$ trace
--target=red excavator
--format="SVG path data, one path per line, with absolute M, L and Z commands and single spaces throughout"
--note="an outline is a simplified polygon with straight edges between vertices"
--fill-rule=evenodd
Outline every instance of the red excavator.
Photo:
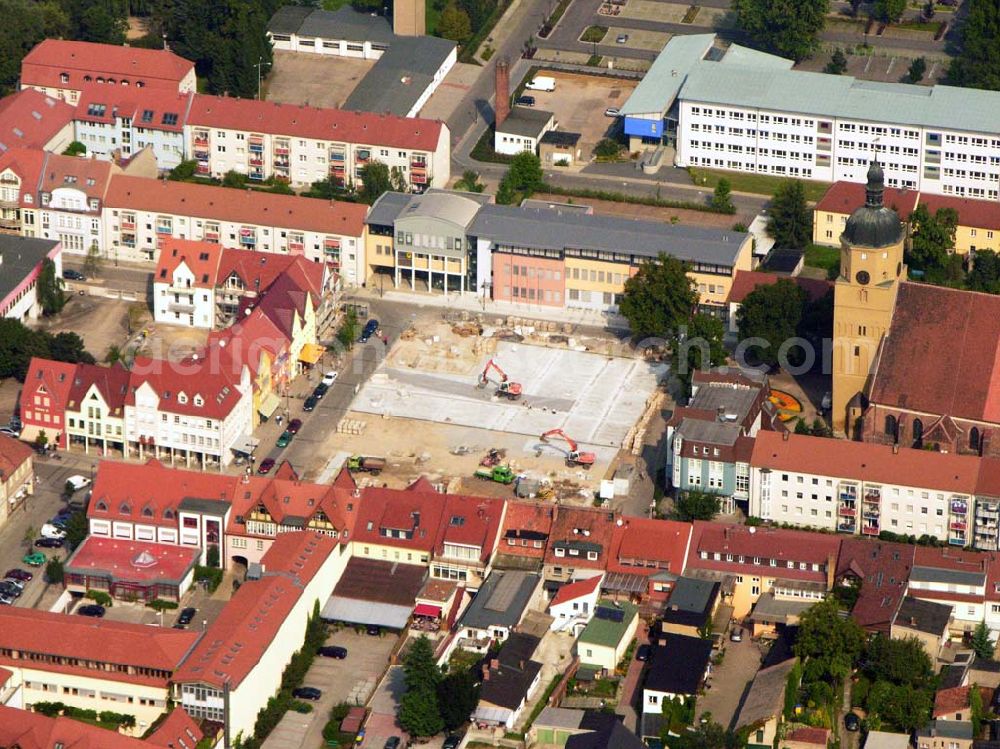
M 541 435 L 541 442 L 549 443 L 549 437 L 560 437 L 567 443 L 569 448 L 566 459 L 567 465 L 571 467 L 579 466 L 585 469 L 589 469 L 596 461 L 596 455 L 591 452 L 583 452 L 579 451 L 577 443 L 560 429 L 553 429 Z
M 485 388 L 489 382 L 489 373 L 491 369 L 495 369 L 500 378 L 500 383 L 496 392 L 496 395 L 505 397 L 510 400 L 518 400 L 522 394 L 522 387 L 520 383 L 513 382 L 509 380 L 508 376 L 494 360 L 490 358 L 479 378 L 479 388 Z

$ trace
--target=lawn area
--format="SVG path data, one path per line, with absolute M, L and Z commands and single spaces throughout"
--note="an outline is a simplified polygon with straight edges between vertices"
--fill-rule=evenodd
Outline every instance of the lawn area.
M 600 43 L 604 38 L 608 31 L 608 27 L 593 25 L 586 29 L 580 37 L 580 41 L 590 43 Z
M 350 4 L 350 0 L 322 0 L 322 6 L 325 10 L 334 11 L 339 9 L 342 7 Z
M 804 261 L 805 265 L 826 270 L 829 279 L 835 278 L 839 272 L 840 254 L 840 249 L 836 247 L 824 246 L 815 244 L 811 244 L 806 247 Z
M 698 168 L 688 168 L 693 183 L 713 189 L 720 179 L 724 178 L 728 180 L 733 191 L 752 193 L 770 196 L 774 194 L 778 186 L 788 178 L 749 173 L 720 171 Z M 830 187 L 830 183 L 807 180 L 801 180 L 804 186 L 806 199 L 811 202 L 817 202 Z
M 939 23 L 934 21 L 928 22 L 916 20 L 912 21 L 906 21 L 895 24 L 895 28 L 916 31 L 931 33 L 932 34 L 936 32 L 939 25 Z

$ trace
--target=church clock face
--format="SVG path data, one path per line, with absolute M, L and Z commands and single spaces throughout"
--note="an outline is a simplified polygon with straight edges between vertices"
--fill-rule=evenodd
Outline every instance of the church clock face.
M 867 285 L 870 280 L 870 276 L 867 271 L 861 270 L 856 275 L 856 280 L 859 284 L 863 285 Z

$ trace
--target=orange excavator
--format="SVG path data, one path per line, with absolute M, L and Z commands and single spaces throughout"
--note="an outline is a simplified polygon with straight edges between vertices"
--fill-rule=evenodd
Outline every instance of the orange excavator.
M 542 434 L 540 440 L 545 443 L 548 443 L 550 437 L 558 437 L 564 440 L 567 444 L 569 449 L 567 453 L 566 461 L 568 466 L 572 467 L 579 466 L 585 469 L 589 469 L 596 461 L 596 455 L 591 452 L 581 452 L 578 448 L 578 444 L 560 429 L 553 429 Z
M 491 369 L 495 370 L 499 376 L 500 380 L 496 395 L 505 397 L 510 400 L 518 400 L 522 394 L 522 384 L 510 381 L 508 376 L 496 362 L 491 358 L 487 363 L 479 378 L 478 387 L 485 388 L 489 382 L 489 373 Z

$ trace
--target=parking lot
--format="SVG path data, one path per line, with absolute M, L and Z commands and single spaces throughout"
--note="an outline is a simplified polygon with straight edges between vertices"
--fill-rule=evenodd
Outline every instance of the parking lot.
M 536 108 L 552 111 L 560 131 L 580 133 L 581 160 L 589 161 L 594 147 L 599 140 L 610 135 L 617 124 L 617 120 L 601 116 L 608 107 L 620 108 L 628 98 L 639 81 L 601 76 L 571 73 L 563 71 L 541 70 L 537 74 L 556 78 L 556 89 L 550 92 L 540 91 L 525 92 L 536 98 Z M 606 38 L 613 39 L 612 30 Z
M 744 629 L 743 641 L 735 642 L 725 639 L 725 653 L 722 664 L 713 667 L 710 685 L 703 696 L 699 696 L 697 703 L 697 711 L 699 715 L 705 712 L 711 712 L 713 720 L 724 727 L 728 727 L 735 716 L 745 690 L 756 674 L 762 660 L 762 653 L 759 642 L 751 640 Z
M 622 46 L 659 53 L 673 35 L 665 32 L 617 26 L 611 26 L 603 41 L 604 48 L 610 45 Z M 616 41 L 624 36 L 627 40 L 620 44 Z
M 375 61 L 341 56 L 275 51 L 273 55 L 273 65 L 266 84 L 266 100 L 295 105 L 307 104 L 318 107 L 340 107 L 362 78 L 374 65 Z
M 61 332 L 76 332 L 83 338 L 86 349 L 99 361 L 103 359 L 110 345 L 123 345 L 127 336 L 128 309 L 131 302 L 106 298 L 102 296 L 77 294 L 70 296 L 66 306 L 60 314 L 48 320 L 41 320 L 41 327 L 53 334 Z
M 365 704 L 373 692 L 396 642 L 396 637 L 389 635 L 377 637 L 361 634 L 350 628 L 341 628 L 331 633 L 325 644 L 346 647 L 349 656 L 342 660 L 317 656 L 305 678 L 304 685 L 319 688 L 322 692 L 322 698 L 314 704 L 313 713 L 301 714 L 289 711 L 264 743 L 264 749 L 298 749 L 302 747 L 317 747 L 322 745 L 322 729 L 328 719 L 331 708 L 340 703 Z

